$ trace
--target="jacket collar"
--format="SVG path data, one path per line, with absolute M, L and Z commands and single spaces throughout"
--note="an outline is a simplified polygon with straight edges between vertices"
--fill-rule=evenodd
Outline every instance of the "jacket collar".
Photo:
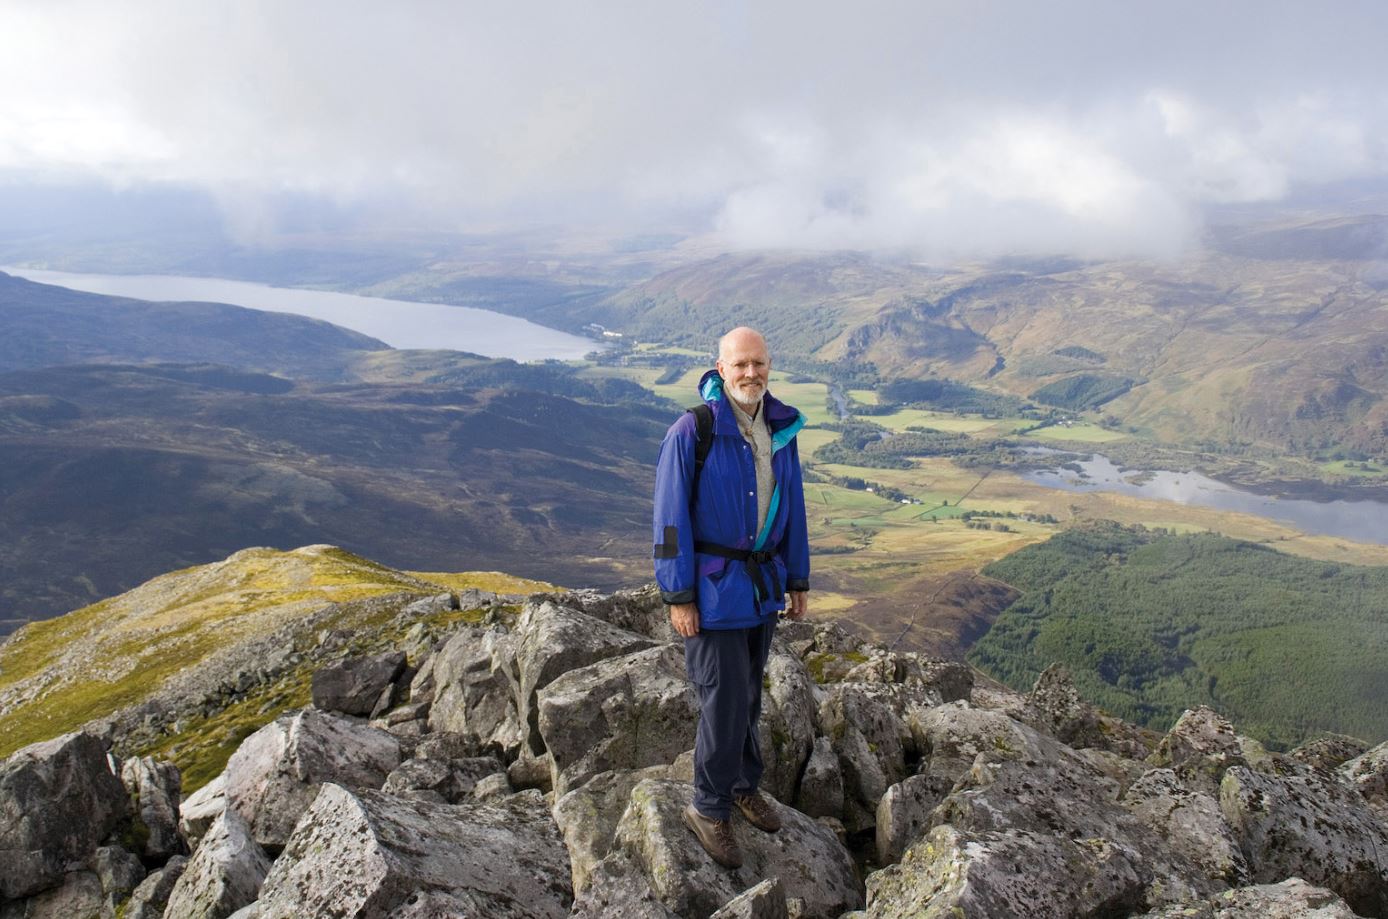
M 699 383 L 699 394 L 712 409 L 714 416 L 714 429 L 719 433 L 740 435 L 736 419 L 723 388 L 723 380 L 716 370 L 706 371 Z M 762 410 L 773 433 L 778 432 L 799 421 L 803 427 L 800 411 L 775 398 L 769 391 L 764 394 Z

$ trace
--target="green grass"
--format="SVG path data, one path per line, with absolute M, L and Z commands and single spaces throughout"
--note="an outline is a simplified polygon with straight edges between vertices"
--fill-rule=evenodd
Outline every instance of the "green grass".
M 1067 441 L 1082 443 L 1105 443 L 1130 438 L 1128 434 L 1120 431 L 1112 430 L 1087 422 L 1081 422 L 1068 427 L 1060 425 L 1053 425 L 1030 432 L 1025 436 L 1037 439 L 1062 442 Z

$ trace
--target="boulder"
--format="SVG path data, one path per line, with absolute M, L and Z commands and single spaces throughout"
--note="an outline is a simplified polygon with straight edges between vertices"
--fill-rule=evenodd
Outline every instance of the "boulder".
M 668 610 L 654 584 L 642 588 L 605 595 L 589 589 L 531 598 L 535 600 L 548 599 L 560 605 L 578 609 L 587 615 L 662 643 L 682 641 L 670 624 Z
M 570 856 L 572 881 L 575 893 L 580 894 L 587 888 L 590 877 L 600 862 L 610 853 L 618 824 L 628 805 L 632 789 L 644 779 L 670 779 L 671 766 L 655 766 L 637 770 L 620 770 L 601 773 L 558 799 L 553 808 L 553 815 Z
M 890 787 L 879 801 L 876 813 L 876 847 L 878 864 L 884 866 L 900 860 L 906 849 L 929 829 L 933 811 L 951 790 L 952 784 L 926 773 L 910 776 Z
M 1040 715 L 1042 729 L 1070 747 L 1092 747 L 1098 733 L 1098 718 L 1096 712 L 1080 695 L 1068 670 L 1059 664 L 1053 664 L 1040 674 L 1028 696 L 1028 703 Z
M 555 794 L 561 796 L 601 772 L 617 769 L 635 769 L 671 763 L 682 752 L 693 748 L 699 708 L 685 673 L 683 650 L 679 645 L 666 645 L 599 662 L 563 675 L 539 691 L 539 729 L 545 745 L 553 759 Z
M 76 732 L 22 748 L 0 763 L 0 900 L 27 897 L 64 882 L 67 872 L 87 867 L 94 850 L 127 819 L 130 805 L 123 785 L 111 771 L 102 743 L 92 735 Z
M 788 654 L 773 651 L 767 662 L 758 731 L 764 768 L 760 788 L 785 803 L 793 800 L 797 783 L 813 748 L 817 722 L 817 705 L 813 680 L 800 660 Z
M 223 919 L 257 899 L 262 883 L 271 867 L 269 859 L 253 837 L 250 826 L 236 811 L 229 809 L 218 818 L 198 845 L 170 893 L 164 914 L 181 919 Z
M 929 773 L 952 783 L 968 773 L 978 755 L 983 752 L 1016 758 L 1047 759 L 1060 757 L 1062 748 L 1059 743 L 1001 712 L 973 707 L 969 702 L 958 701 L 933 708 L 909 713 L 906 722 L 914 745 L 929 759 Z
M 1220 782 L 1225 770 L 1236 765 L 1263 769 L 1271 758 L 1257 742 L 1237 734 L 1232 724 L 1212 709 L 1202 706 L 1192 710 L 1186 710 L 1160 742 L 1149 761 L 1153 766 L 1171 768 L 1190 788 L 1218 797 Z
M 473 788 L 472 794 L 475 799 L 482 801 L 490 801 L 508 796 L 515 792 L 505 772 L 499 772 L 479 779 Z
M 590 875 L 588 884 L 582 893 L 577 896 L 570 919 L 611 919 L 616 916 L 625 919 L 684 919 L 663 904 L 652 889 L 646 877 L 627 855 L 615 851 L 599 862 Z
M 12 915 L 19 919 L 96 919 L 102 918 L 106 903 L 100 879 L 94 871 L 80 870 L 66 874 L 59 885 L 39 893 L 20 904 L 0 905 L 0 919 L 8 919 Z
M 125 761 L 122 766 L 121 779 L 130 797 L 138 836 L 144 838 L 141 855 L 160 863 L 183 851 L 183 841 L 179 835 L 179 802 L 181 795 L 181 775 L 174 763 L 157 761 L 150 757 L 136 757 Z
M 459 598 L 450 593 L 441 593 L 436 595 L 419 599 L 407 604 L 401 611 L 400 616 L 411 620 L 444 613 L 462 608 L 459 602 Z
M 152 872 L 146 876 L 134 890 L 125 906 L 124 919 L 159 919 L 164 915 L 169 896 L 186 867 L 189 860 L 185 857 L 176 855 L 171 858 L 162 869 Z
M 248 737 L 225 767 L 227 807 L 236 810 L 251 826 L 257 843 L 275 851 L 285 844 L 298 819 L 316 797 L 320 783 L 331 782 L 355 788 L 379 788 L 401 761 L 400 743 L 392 734 L 332 715 L 308 709 L 281 717 Z
M 861 893 L 851 857 L 829 829 L 790 808 L 774 804 L 784 824 L 778 833 L 763 833 L 738 818 L 732 824 L 745 861 L 741 869 L 727 870 L 713 861 L 682 821 L 681 814 L 692 797 L 692 787 L 683 783 L 647 780 L 634 787 L 629 805 L 617 829 L 617 848 L 638 867 L 658 899 L 670 910 L 683 917 L 706 917 L 764 878 L 779 878 L 787 896 L 804 900 L 806 917 L 835 917 L 862 904 Z
M 1363 755 L 1369 750 L 1369 744 L 1356 738 L 1338 734 L 1328 734 L 1314 740 L 1304 743 L 1288 753 L 1290 758 L 1309 766 L 1329 771 L 1333 771 L 1347 762 Z
M 1017 830 L 972 832 L 941 825 L 907 850 L 902 860 L 867 877 L 867 908 L 862 915 L 871 919 L 949 919 L 1071 919 L 1075 917 L 1125 916 L 1143 907 L 1145 882 L 1136 870 L 1131 855 L 1105 839 L 1071 839 L 1063 835 Z
M 179 807 L 179 829 L 190 848 L 195 848 L 201 838 L 226 808 L 226 792 L 227 776 L 225 771 L 183 800 Z
M 436 760 L 411 759 L 404 762 L 387 777 L 382 787 L 383 791 L 391 794 L 417 797 L 442 803 L 454 801 L 459 797 L 452 768 L 447 763 Z
M 779 878 L 773 877 L 761 882 L 738 896 L 712 914 L 711 919 L 788 919 L 789 915 L 785 893 Z
M 113 914 L 118 906 L 130 898 L 131 894 L 146 877 L 146 871 L 143 864 L 137 856 L 119 846 L 105 846 L 97 850 L 94 860 L 94 866 L 105 901 L 105 911 Z
M 540 795 L 531 791 L 496 803 L 438 804 L 371 791 L 356 791 L 326 783 L 299 824 L 262 888 L 259 906 L 260 919 L 287 919 L 302 916 L 377 917 L 408 909 L 417 892 L 430 891 L 461 915 L 496 917 L 567 917 L 571 903 L 567 854 Z
M 563 674 L 608 658 L 620 656 L 651 647 L 655 644 L 651 639 L 572 609 L 548 601 L 527 603 L 515 628 L 517 647 L 515 664 L 518 687 L 516 701 L 519 721 L 527 735 L 532 753 L 541 754 L 543 747 L 536 723 L 535 692 Z
M 1334 891 L 1312 886 L 1300 878 L 1292 878 L 1277 884 L 1257 885 L 1227 891 L 1211 899 L 1168 906 L 1145 914 L 1137 919 L 1356 919 L 1356 915 Z
M 517 754 L 525 734 L 517 712 L 512 673 L 515 657 L 515 638 L 500 625 L 485 630 L 473 627 L 460 629 L 433 657 L 434 694 L 428 724 L 431 731 L 460 733 L 479 748 L 489 747 L 512 758 Z
M 361 716 L 370 716 L 384 692 L 388 690 L 405 669 L 406 659 L 404 652 L 397 651 L 366 657 L 345 659 L 329 663 L 312 674 L 312 698 L 314 706 L 322 710 Z
M 1226 882 L 1231 888 L 1245 883 L 1249 877 L 1248 866 L 1238 842 L 1223 815 L 1217 800 L 1202 792 L 1190 790 L 1171 769 L 1156 769 L 1147 773 L 1128 789 L 1120 802 L 1143 824 L 1156 832 L 1177 853 L 1198 867 L 1205 877 Z
M 1339 768 L 1338 773 L 1355 786 L 1369 803 L 1371 808 L 1384 820 L 1388 822 L 1388 741 L 1346 761 Z
M 841 683 L 833 686 L 820 706 L 819 718 L 823 734 L 829 738 L 838 756 L 844 783 L 845 800 L 842 820 L 851 833 L 874 826 L 878 803 L 889 786 L 907 776 L 906 746 L 910 739 L 909 731 L 892 708 L 870 684 Z
M 841 817 L 844 809 L 844 781 L 838 758 L 828 738 L 817 737 L 801 778 L 796 800 L 796 808 L 811 817 Z
M 1295 876 L 1337 892 L 1357 913 L 1368 916 L 1388 916 L 1388 861 L 1380 853 L 1388 853 L 1388 828 L 1368 807 L 1364 799 L 1352 787 L 1322 772 L 1308 770 L 1282 775 L 1261 774 L 1241 765 L 1226 770 L 1220 788 L 1220 806 L 1247 858 L 1253 882 L 1265 884 Z

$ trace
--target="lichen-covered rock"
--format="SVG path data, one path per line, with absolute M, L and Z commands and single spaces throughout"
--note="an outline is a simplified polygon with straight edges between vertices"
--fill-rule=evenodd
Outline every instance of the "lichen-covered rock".
M 261 886 L 271 866 L 269 858 L 253 838 L 249 824 L 236 812 L 229 809 L 220 816 L 200 842 L 171 891 L 165 911 L 166 916 L 182 919 L 223 919 L 257 899 Z
M 1369 803 L 1371 808 L 1384 820 L 1388 822 L 1388 741 L 1346 761 L 1340 766 L 1338 773 L 1354 785 Z
M 795 805 L 797 809 L 811 817 L 841 817 L 844 807 L 844 783 L 838 757 L 827 737 L 818 737 L 805 767 Z
M 479 748 L 492 748 L 508 756 L 516 755 L 525 736 L 514 701 L 516 693 L 512 675 L 516 653 L 514 637 L 499 625 L 485 630 L 471 627 L 459 630 L 433 657 L 434 695 L 428 723 L 431 731 L 461 733 Z
M 383 784 L 382 790 L 390 794 L 413 796 L 442 803 L 454 802 L 459 797 L 453 770 L 448 763 L 436 760 L 409 759 L 392 771 Z
M 405 669 L 406 657 L 404 652 L 397 651 L 361 658 L 349 658 L 329 663 L 313 672 L 311 688 L 313 704 L 319 709 L 360 716 L 371 715 L 384 691 L 388 690 Z
M 1277 884 L 1257 885 L 1226 891 L 1209 900 L 1171 905 L 1145 914 L 1137 919 L 1356 919 L 1356 915 L 1340 897 L 1328 889 L 1316 887 L 1299 878 L 1292 878 Z
M 1041 716 L 1045 730 L 1061 742 L 1073 747 L 1093 746 L 1098 730 L 1098 720 L 1096 712 L 1080 695 L 1068 670 L 1059 664 L 1051 664 L 1037 679 L 1028 697 L 1028 702 Z
M 181 775 L 174 763 L 157 761 L 150 757 L 136 757 L 125 761 L 122 766 L 121 779 L 131 799 L 134 817 L 143 828 L 143 856 L 160 862 L 183 851 L 183 842 L 179 835 L 179 802 L 181 795 Z
M 788 919 L 789 915 L 785 893 L 779 878 L 773 877 L 763 881 L 736 897 L 714 913 L 709 919 Z
M 851 833 L 874 826 L 878 802 L 888 787 L 906 777 L 906 744 L 911 736 L 892 708 L 871 685 L 842 683 L 832 687 L 821 705 L 819 715 L 821 727 L 838 756 L 844 783 L 845 800 L 842 820 Z
M 879 801 L 876 816 L 876 848 L 879 865 L 885 865 L 898 861 L 907 848 L 928 830 L 934 810 L 951 790 L 952 784 L 927 773 L 910 776 L 891 786 Z
M 601 772 L 669 764 L 683 751 L 693 748 L 699 709 L 684 669 L 683 648 L 677 645 L 666 645 L 603 661 L 567 673 L 539 691 L 539 729 L 545 745 L 553 759 L 555 794 L 561 796 Z
M 579 895 L 587 888 L 589 878 L 600 862 L 610 853 L 618 824 L 628 805 L 632 789 L 644 779 L 670 779 L 670 767 L 655 766 L 639 770 L 621 770 L 601 773 L 580 786 L 571 790 L 556 801 L 552 812 L 570 856 L 574 891 Z
M 248 737 L 225 767 L 227 805 L 247 820 L 259 845 L 276 851 L 286 842 L 298 819 L 317 795 L 320 783 L 331 782 L 355 788 L 378 789 L 401 761 L 400 742 L 389 733 L 333 715 L 308 709 L 281 717 Z
M 100 919 L 106 906 L 100 881 L 96 873 L 86 870 L 67 873 L 58 886 L 44 891 L 26 900 L 22 904 L 0 905 L 0 918 L 7 919 L 13 916 L 17 919 Z
M 1223 773 L 1232 766 L 1263 768 L 1271 758 L 1256 741 L 1238 735 L 1230 722 L 1208 707 L 1201 706 L 1192 710 L 1186 710 L 1160 742 L 1150 761 L 1154 766 L 1170 768 L 1191 788 L 1217 797 Z
M 1199 867 L 1205 877 L 1225 881 L 1233 888 L 1248 880 L 1248 866 L 1238 842 L 1223 815 L 1217 800 L 1202 792 L 1190 790 L 1171 769 L 1157 769 L 1149 772 L 1128 789 L 1121 802 L 1141 822 L 1162 837 L 1174 851 Z
M 588 884 L 582 893 L 577 896 L 570 919 L 668 919 L 684 919 L 663 904 L 652 889 L 646 877 L 627 855 L 615 851 L 599 862 L 590 875 Z
M 813 680 L 799 658 L 773 651 L 768 660 L 765 675 L 767 685 L 762 695 L 762 708 L 758 729 L 764 769 L 760 784 L 762 790 L 786 803 L 793 798 L 798 780 L 813 748 L 817 723 L 817 705 Z
M 682 917 L 706 917 L 760 880 L 779 877 L 787 896 L 803 899 L 808 917 L 835 917 L 862 904 L 861 892 L 849 854 L 827 828 L 792 809 L 774 804 L 784 824 L 778 833 L 765 833 L 736 818 L 732 825 L 744 859 L 743 867 L 732 871 L 716 864 L 681 820 L 681 813 L 692 797 L 692 787 L 681 783 L 646 780 L 637 785 L 617 830 L 617 848 L 639 867 L 656 896 L 666 907 Z
M 871 874 L 867 880 L 867 907 L 863 915 L 872 919 L 1072 919 L 1076 917 L 1124 916 L 1143 907 L 1145 882 L 1135 867 L 1133 854 L 1105 839 L 1073 839 L 1060 835 L 1019 830 L 968 832 L 941 825 L 907 850 L 901 862 Z
M 146 876 L 146 871 L 139 857 L 119 846 L 105 846 L 97 850 L 93 863 L 105 901 L 105 912 L 114 913 L 116 907 L 125 902 Z
M 95 850 L 129 815 L 129 801 L 120 780 L 112 773 L 101 742 L 90 734 L 76 732 L 25 747 L 0 762 L 0 900 L 27 897 L 62 883 L 67 872 L 84 868 Z
M 930 774 L 953 783 L 968 772 L 981 752 L 1011 757 L 1041 760 L 1060 756 L 1061 744 L 1001 712 L 976 708 L 967 702 L 959 701 L 908 714 L 906 722 L 914 743 L 928 758 Z
M 1270 883 L 1296 876 L 1316 885 L 1327 887 L 1339 894 L 1356 912 L 1369 916 L 1388 916 L 1388 845 L 1388 830 L 1354 789 L 1325 773 L 1309 770 L 1282 775 L 1263 774 L 1238 765 L 1225 771 L 1220 791 L 1220 806 L 1248 860 L 1253 882 Z
M 195 848 L 202 837 L 226 808 L 226 791 L 227 775 L 224 771 L 205 785 L 195 791 L 180 803 L 179 810 L 179 830 L 190 849 Z
M 419 891 L 431 891 L 464 914 L 511 919 L 526 917 L 560 919 L 568 915 L 571 902 L 566 852 L 540 795 L 532 791 L 495 803 L 437 804 L 371 791 L 354 792 L 335 784 L 325 784 L 310 809 L 306 812 L 262 888 L 259 904 L 260 919 L 284 919 L 305 916 L 376 917 L 412 907 L 409 900 Z
M 1369 744 L 1356 738 L 1339 734 L 1328 734 L 1300 745 L 1287 754 L 1290 758 L 1306 765 L 1332 772 L 1348 761 L 1361 756 L 1369 750 Z
M 174 887 L 188 864 L 188 859 L 183 856 L 174 856 L 162 868 L 147 875 L 134 890 L 125 906 L 124 919 L 159 919 L 164 915 L 167 902 Z
M 532 714 L 536 691 L 563 674 L 608 658 L 620 656 L 651 647 L 655 644 L 651 639 L 581 612 L 546 601 L 527 603 L 515 628 L 516 646 L 517 709 L 519 724 L 528 727 L 531 753 L 538 754 L 544 751 Z
M 597 618 L 620 628 L 640 634 L 659 642 L 678 642 L 682 640 L 670 624 L 668 610 L 656 585 L 652 584 L 635 590 L 618 591 L 608 596 L 592 590 L 578 590 L 550 596 L 537 596 L 531 599 L 549 599 L 556 603 L 578 609 L 587 615 Z

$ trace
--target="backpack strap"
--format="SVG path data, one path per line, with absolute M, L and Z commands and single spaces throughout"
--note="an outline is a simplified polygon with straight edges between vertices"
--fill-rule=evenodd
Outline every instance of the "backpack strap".
M 713 433 L 713 416 L 712 409 L 704 402 L 685 410 L 695 416 L 696 424 L 695 464 L 693 485 L 691 489 L 690 504 L 694 503 L 699 481 L 704 464 L 712 445 Z

